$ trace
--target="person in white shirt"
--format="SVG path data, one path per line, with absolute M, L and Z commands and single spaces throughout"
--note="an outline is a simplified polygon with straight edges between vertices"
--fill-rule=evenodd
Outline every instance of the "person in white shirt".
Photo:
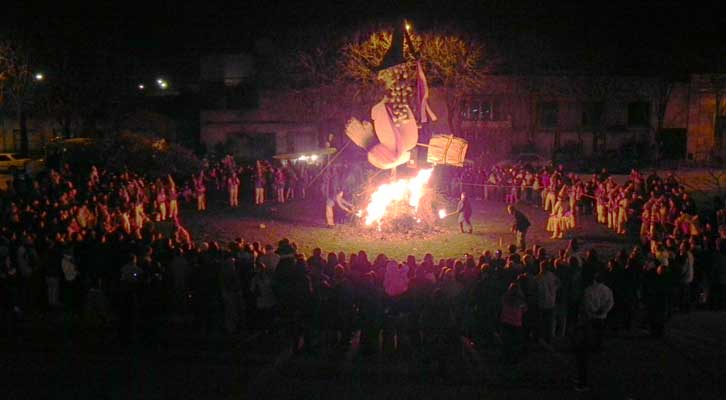
M 603 278 L 601 273 L 596 273 L 593 282 L 585 289 L 582 304 L 584 317 L 581 324 L 576 327 L 574 340 L 575 346 L 576 361 L 578 372 L 578 376 L 575 389 L 579 391 L 589 390 L 587 379 L 588 363 L 590 357 L 590 353 L 600 351 L 602 347 L 602 335 L 605 325 L 605 319 L 612 308 L 614 303 L 612 290 L 602 283 Z
M 537 297 L 540 320 L 539 339 L 549 343 L 554 335 L 554 330 L 555 326 L 554 322 L 555 316 L 554 311 L 556 302 L 557 294 L 561 287 L 561 283 L 558 277 L 551 271 L 551 267 L 548 261 L 543 261 L 540 265 L 540 272 L 535 278 L 537 290 Z
M 679 247 L 678 254 L 676 261 L 675 269 L 678 287 L 678 306 L 680 310 L 686 312 L 690 311 L 691 295 L 691 285 L 693 284 L 694 276 L 694 256 L 687 241 L 683 241 Z
M 585 317 L 588 319 L 605 320 L 614 303 L 612 290 L 602 283 L 599 273 L 595 278 L 594 282 L 584 290 L 583 304 Z

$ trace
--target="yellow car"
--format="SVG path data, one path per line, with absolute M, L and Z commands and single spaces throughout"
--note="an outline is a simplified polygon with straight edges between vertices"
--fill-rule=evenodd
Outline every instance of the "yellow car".
M 14 153 L 0 153 L 0 171 L 14 172 L 18 170 L 21 170 L 25 169 L 26 165 L 32 161 L 30 158 L 25 158 L 21 157 Z

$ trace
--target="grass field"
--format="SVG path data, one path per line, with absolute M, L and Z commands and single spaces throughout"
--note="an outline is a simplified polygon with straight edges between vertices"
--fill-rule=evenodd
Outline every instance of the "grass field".
M 272 204 L 257 208 L 247 205 L 234 210 L 218 203 L 210 205 L 210 210 L 200 214 L 190 209 L 184 211 L 184 221 L 197 241 L 209 240 L 228 241 L 240 237 L 248 241 L 274 244 L 284 237 L 296 242 L 305 254 L 310 254 L 315 247 L 321 247 L 324 252 L 333 251 L 355 252 L 365 250 L 371 259 L 379 253 L 401 260 L 411 253 L 420 259 L 425 253 L 431 253 L 437 258 L 460 257 L 467 253 L 478 255 L 483 251 L 504 248 L 514 242 L 514 235 L 510 231 L 512 220 L 505 210 L 505 203 L 474 200 L 473 234 L 460 234 L 455 215 L 439 221 L 438 232 L 409 236 L 402 234 L 381 234 L 370 228 L 347 226 L 328 228 L 323 225 L 323 204 L 313 201 L 296 201 L 282 205 Z M 592 216 L 583 216 L 579 228 L 569 233 L 569 237 L 578 237 L 586 248 L 595 248 L 604 253 L 612 253 L 628 243 L 592 220 Z M 551 240 L 548 233 L 544 231 L 546 216 L 544 211 L 531 205 L 521 204 L 521 208 L 532 222 L 527 241 L 529 245 L 536 244 L 542 245 L 552 252 L 567 246 L 567 240 Z M 455 208 L 453 202 L 448 209 Z

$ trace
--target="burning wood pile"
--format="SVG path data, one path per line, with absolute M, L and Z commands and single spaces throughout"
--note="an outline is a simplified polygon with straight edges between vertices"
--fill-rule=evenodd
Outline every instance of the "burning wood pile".
M 411 178 L 400 179 L 380 185 L 371 195 L 368 203 L 358 214 L 364 226 L 374 228 L 377 232 L 398 233 L 432 232 L 435 228 L 436 216 L 432 206 L 433 192 L 427 185 L 433 172 L 433 168 L 420 170 L 417 175 Z

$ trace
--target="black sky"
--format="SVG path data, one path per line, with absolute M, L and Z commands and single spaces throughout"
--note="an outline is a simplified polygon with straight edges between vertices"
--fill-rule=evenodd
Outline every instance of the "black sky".
M 645 73 L 669 66 L 694 72 L 723 68 L 714 66 L 714 61 L 726 55 L 726 8 L 721 3 L 638 0 L 609 2 L 505 0 L 458 1 L 454 0 L 384 1 L 342 1 L 328 0 L 288 1 L 270 0 L 223 2 L 153 1 L 142 3 L 119 0 L 86 2 L 70 5 L 65 2 L 45 3 L 13 0 L 5 9 L 0 31 L 21 32 L 35 42 L 70 48 L 91 58 L 96 51 L 115 52 L 141 70 L 193 74 L 200 55 L 221 52 L 253 51 L 262 40 L 282 49 L 302 32 L 318 32 L 323 37 L 370 22 L 410 18 L 418 29 L 428 29 L 444 22 L 453 23 L 489 38 L 505 50 L 511 65 L 533 65 L 541 69 L 600 67 L 618 72 Z

